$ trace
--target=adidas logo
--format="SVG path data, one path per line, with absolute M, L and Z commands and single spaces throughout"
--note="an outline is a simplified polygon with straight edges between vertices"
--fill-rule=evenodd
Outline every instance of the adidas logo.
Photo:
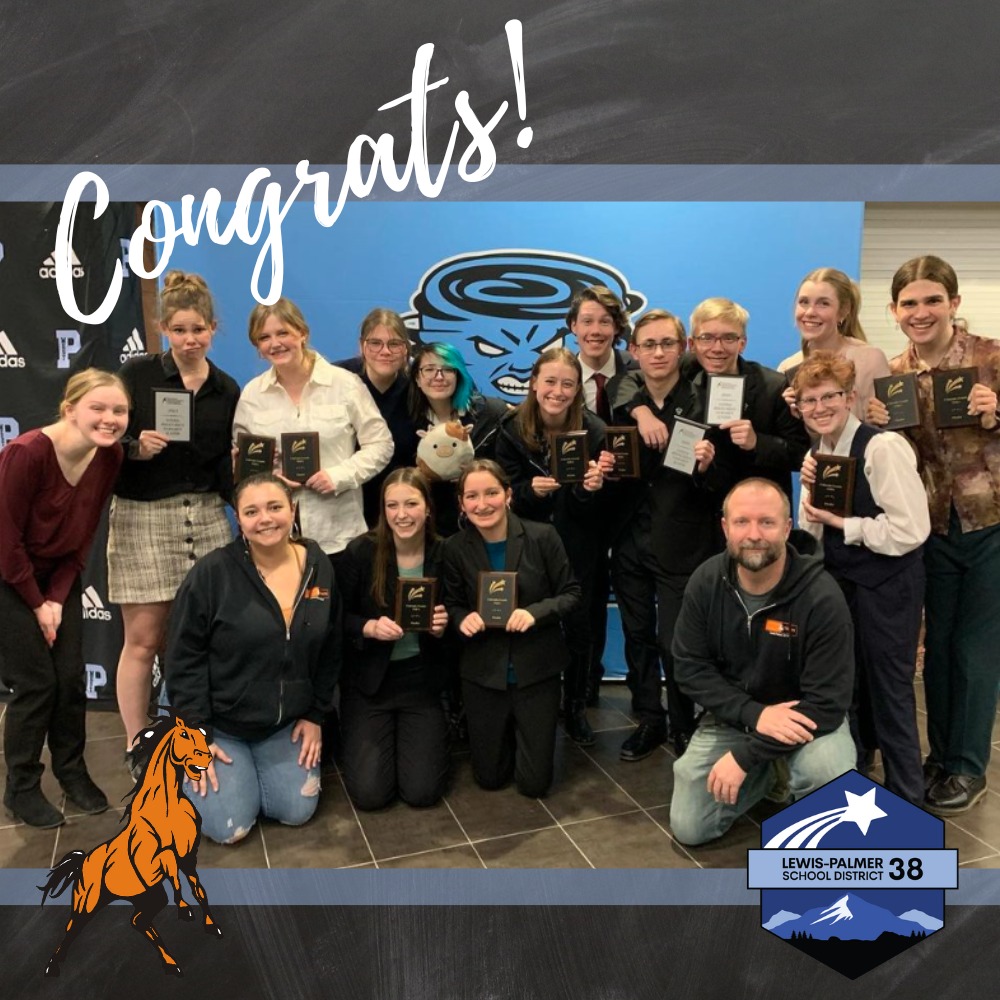
M 123 363 L 130 358 L 143 355 L 147 353 L 137 329 L 134 328 L 124 345 L 120 357 L 120 362 Z
M 21 368 L 25 367 L 25 360 L 19 354 L 5 331 L 0 330 L 0 368 Z
M 56 267 L 53 253 L 46 257 L 39 269 L 39 277 L 49 279 L 55 279 L 56 275 Z M 75 252 L 71 249 L 71 272 L 73 278 L 83 278 L 85 271 Z
M 94 586 L 90 585 L 82 592 L 83 619 L 93 620 L 110 621 L 112 616 L 110 612 L 106 610 L 103 603 Z

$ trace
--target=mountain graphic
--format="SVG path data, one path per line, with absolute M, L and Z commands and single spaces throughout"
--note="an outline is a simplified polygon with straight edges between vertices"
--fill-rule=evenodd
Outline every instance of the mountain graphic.
M 790 939 L 793 933 L 803 934 L 816 940 L 828 940 L 832 938 L 873 941 L 887 931 L 907 938 L 914 932 L 920 933 L 939 928 L 942 922 L 918 910 L 910 910 L 903 916 L 897 916 L 888 910 L 867 902 L 854 894 L 849 893 L 842 896 L 829 906 L 810 909 L 796 919 L 785 919 L 775 924 L 775 919 L 786 914 L 777 914 L 768 921 L 767 929 L 785 939 Z

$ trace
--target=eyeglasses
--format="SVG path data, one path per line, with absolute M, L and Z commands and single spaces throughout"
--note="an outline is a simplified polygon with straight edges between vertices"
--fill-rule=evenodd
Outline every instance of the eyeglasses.
M 399 354 L 405 352 L 407 345 L 405 341 L 398 339 L 386 341 L 378 339 L 368 339 L 364 341 L 365 348 L 371 352 L 377 354 L 385 350 L 392 354 Z
M 437 377 L 445 378 L 457 375 L 457 368 L 446 366 L 436 366 L 428 365 L 423 366 L 418 369 L 419 374 L 426 379 L 431 380 Z
M 800 411 L 807 412 L 814 410 L 821 402 L 824 407 L 828 407 L 835 401 L 837 397 L 846 396 L 846 390 L 840 390 L 838 391 L 825 393 L 818 397 L 797 398 L 796 404 Z
M 730 347 L 737 345 L 742 338 L 740 334 L 734 333 L 728 333 L 717 335 L 704 333 L 693 336 L 693 339 L 699 344 L 706 347 L 716 344 L 721 344 L 725 346 Z
M 652 354 L 659 350 L 665 353 L 668 353 L 676 349 L 681 345 L 681 341 L 676 339 L 665 339 L 660 341 L 644 341 L 635 345 L 638 351 L 648 354 Z

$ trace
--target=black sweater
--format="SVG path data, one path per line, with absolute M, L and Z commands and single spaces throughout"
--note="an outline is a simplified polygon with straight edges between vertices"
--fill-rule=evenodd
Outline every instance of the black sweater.
M 313 540 L 302 541 L 306 551 L 302 582 L 289 628 L 276 599 L 261 579 L 241 537 L 226 545 L 209 553 L 195 564 L 178 591 L 170 614 L 165 669 L 166 681 L 173 709 L 189 725 L 203 727 L 211 738 L 214 727 L 245 741 L 263 740 L 298 718 L 321 724 L 330 708 L 340 667 L 341 631 L 340 600 L 329 559 Z
M 791 545 L 786 545 L 787 562 L 783 576 L 766 605 L 750 617 L 736 588 L 734 564 L 728 553 L 721 553 L 704 562 L 690 578 L 674 633 L 672 650 L 676 680 L 682 691 L 721 721 L 746 732 L 745 744 L 733 752 L 735 759 L 744 770 L 799 749 L 801 745 L 786 745 L 754 731 L 764 707 L 788 701 L 799 701 L 797 709 L 816 723 L 815 737 L 826 735 L 840 727 L 851 704 L 854 674 L 853 623 L 843 594 L 818 557 L 800 555 Z

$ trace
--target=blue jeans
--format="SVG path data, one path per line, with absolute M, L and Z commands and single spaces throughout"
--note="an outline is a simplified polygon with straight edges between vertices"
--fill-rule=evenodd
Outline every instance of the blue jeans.
M 686 751 L 674 764 L 674 786 L 670 810 L 670 824 L 674 837 L 683 844 L 697 845 L 719 837 L 729 829 L 736 819 L 764 797 L 771 788 L 774 776 L 770 762 L 754 767 L 747 774 L 734 805 L 717 802 L 707 788 L 708 776 L 717 761 L 728 752 L 743 744 L 746 738 L 743 732 L 706 715 L 699 724 Z M 790 789 L 793 798 L 798 799 L 856 766 L 856 751 L 846 718 L 837 730 L 803 745 L 782 758 L 789 765 Z
M 193 791 L 185 779 L 184 790 L 202 817 L 202 834 L 219 843 L 234 843 L 247 836 L 260 814 L 288 825 L 301 825 L 311 818 L 317 806 L 320 787 L 320 773 L 318 768 L 309 769 L 299 766 L 298 759 L 301 744 L 290 741 L 293 723 L 263 741 L 249 742 L 215 731 L 214 742 L 232 761 L 231 765 L 215 761 L 219 790 L 213 793 L 210 785 L 205 798 Z

